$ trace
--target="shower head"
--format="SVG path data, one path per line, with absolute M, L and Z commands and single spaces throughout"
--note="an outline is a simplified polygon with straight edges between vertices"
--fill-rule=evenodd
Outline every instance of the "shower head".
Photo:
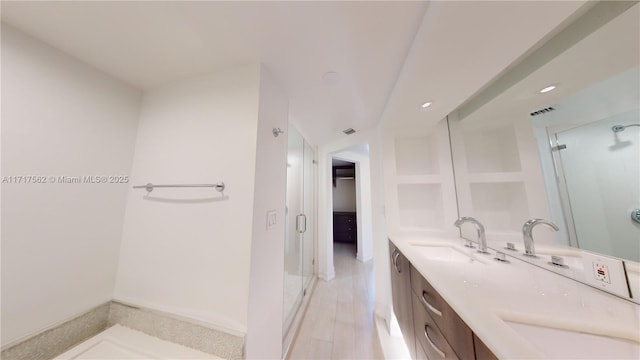
M 614 133 L 616 133 L 624 131 L 627 127 L 634 126 L 640 126 L 640 124 L 632 124 L 628 125 L 615 125 L 611 128 Z

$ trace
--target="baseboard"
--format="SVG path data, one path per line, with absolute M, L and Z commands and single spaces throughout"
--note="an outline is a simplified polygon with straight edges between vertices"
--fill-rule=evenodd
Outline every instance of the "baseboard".
M 360 252 L 358 252 L 356 257 L 359 261 L 364 263 L 368 261 L 373 259 L 373 256 L 363 257 Z
M 324 273 L 319 273 L 318 276 L 321 279 L 325 281 L 329 281 L 335 278 L 335 270 L 332 268 L 330 272 Z
M 0 354 L 0 358 L 4 360 L 47 360 L 63 353 L 74 346 L 105 330 L 108 326 L 108 321 L 111 304 L 111 302 L 107 302 L 92 309 L 74 318 L 36 334 L 13 345 L 4 350 Z
M 227 359 L 243 359 L 244 338 L 188 321 L 182 320 L 171 314 L 113 301 L 109 316 L 109 325 L 119 324 L 161 339 L 169 341 L 189 347 Z
M 49 360 L 59 355 L 110 327 L 117 324 L 134 329 L 155 337 L 182 345 L 227 359 L 242 359 L 244 355 L 244 337 L 207 327 L 197 323 L 182 319 L 172 314 L 162 312 L 115 301 L 110 301 L 72 319 L 52 327 L 8 347 L 0 352 L 0 359 L 5 360 Z

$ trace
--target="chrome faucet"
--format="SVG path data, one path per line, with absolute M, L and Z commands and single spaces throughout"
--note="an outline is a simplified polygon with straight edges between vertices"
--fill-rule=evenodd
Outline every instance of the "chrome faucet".
M 556 231 L 559 231 L 559 228 L 553 223 L 547 220 L 534 218 L 529 220 L 525 222 L 522 229 L 524 241 L 525 251 L 524 255 L 531 257 L 536 257 L 535 249 L 532 232 L 534 227 L 541 224 L 547 227 Z
M 477 235 L 477 240 L 479 247 L 477 252 L 488 254 L 487 249 L 485 231 L 484 226 L 476 219 L 472 217 L 461 217 L 454 222 L 455 226 L 461 229 L 462 224 L 467 223 L 467 222 L 472 224 L 476 227 Z M 464 245 L 471 248 L 474 248 L 472 241 L 467 239 L 467 244 Z

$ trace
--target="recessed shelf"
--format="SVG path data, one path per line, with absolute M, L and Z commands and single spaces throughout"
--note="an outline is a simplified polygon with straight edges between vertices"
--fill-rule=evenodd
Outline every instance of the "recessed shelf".
M 463 140 L 467 165 L 467 169 L 469 173 L 488 173 L 517 172 L 521 170 L 520 156 L 518 147 L 516 133 L 512 124 L 495 127 L 471 131 L 463 133 Z
M 494 172 L 490 173 L 473 173 L 467 174 L 469 183 L 493 183 L 516 182 L 520 182 L 524 181 L 524 174 L 521 172 Z
M 400 176 L 405 175 L 431 175 L 440 173 L 439 158 L 437 145 L 438 143 L 435 133 L 423 136 L 409 137 L 399 137 L 395 139 L 396 174 Z
M 529 219 L 529 215 L 528 204 L 524 182 L 503 182 L 499 183 L 470 183 L 472 210 L 473 216 L 482 222 L 488 231 L 520 231 L 524 222 Z
M 397 184 L 438 184 L 442 182 L 442 176 L 438 175 L 406 175 L 402 176 L 396 176 L 396 180 Z
M 401 184 L 397 185 L 398 193 L 399 223 L 401 228 L 425 229 L 434 228 L 442 228 L 444 224 L 442 189 L 440 184 Z

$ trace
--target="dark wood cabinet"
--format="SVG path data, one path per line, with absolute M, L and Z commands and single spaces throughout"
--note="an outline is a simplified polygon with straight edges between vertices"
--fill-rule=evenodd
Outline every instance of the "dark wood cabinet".
M 432 317 L 422 305 L 418 297 L 414 294 L 412 297 L 413 300 L 415 336 L 417 347 L 421 347 L 429 360 L 459 359 L 455 352 L 452 348 Z
M 399 324 L 403 336 L 411 354 L 412 359 L 470 359 L 493 360 L 498 359 L 493 353 L 473 332 L 470 328 L 430 284 L 413 266 L 390 240 L 389 245 L 393 309 Z
M 416 359 L 416 350 L 414 332 L 414 325 L 411 294 L 411 264 L 395 246 L 395 245 L 389 241 L 390 263 L 393 310 L 404 338 L 412 359 Z
M 474 345 L 475 349 L 476 359 L 481 360 L 498 360 L 498 359 L 488 347 L 474 334 L 473 336 L 474 340 Z
M 356 212 L 333 212 L 333 238 L 335 242 L 357 243 L 357 235 Z
M 412 289 L 421 308 L 429 315 L 448 343 L 460 359 L 474 359 L 474 352 L 473 333 L 467 325 L 419 272 L 411 265 L 411 271 Z M 414 309 L 414 313 L 417 313 L 418 309 Z M 428 349 L 424 349 L 426 350 L 428 355 Z

